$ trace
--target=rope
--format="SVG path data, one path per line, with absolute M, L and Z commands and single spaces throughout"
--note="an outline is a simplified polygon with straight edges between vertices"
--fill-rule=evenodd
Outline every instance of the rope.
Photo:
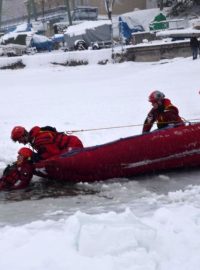
M 133 124 L 129 125 L 125 125 L 117 126 L 105 127 L 95 128 L 87 129 L 83 129 L 75 130 L 65 131 L 66 134 L 70 134 L 74 133 L 85 132 L 101 130 L 105 130 L 114 129 L 124 128 L 135 127 L 143 126 L 143 124 Z M 185 123 L 190 123 L 196 121 L 200 121 L 200 119 L 191 119 L 187 120 L 183 118 L 182 118 Z M 172 122 L 162 122 L 163 124 L 167 124 L 174 123 L 174 121 Z
M 84 132 L 91 131 L 104 130 L 111 129 L 126 128 L 131 127 L 142 126 L 142 124 L 136 124 L 134 125 L 119 126 L 105 127 L 98 128 L 84 129 L 76 130 L 66 131 L 67 134 L 73 133 Z

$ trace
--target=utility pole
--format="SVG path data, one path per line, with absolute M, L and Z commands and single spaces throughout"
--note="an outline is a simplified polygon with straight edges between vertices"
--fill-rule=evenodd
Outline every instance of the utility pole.
M 113 28 L 112 15 L 112 11 L 115 1 L 116 0 L 104 0 L 105 2 L 105 6 L 107 13 L 109 21 L 110 19 L 111 21 L 111 34 L 112 50 L 112 58 L 115 63 L 114 54 L 114 45 L 113 32 Z
M 75 8 L 75 0 L 72 0 L 72 10 L 76 9 Z
M 2 8 L 3 0 L 0 0 L 0 26 L 1 28 L 2 20 Z
M 30 1 L 32 0 L 27 0 L 26 4 L 27 4 L 28 17 L 28 21 L 27 19 L 28 25 L 30 23 L 31 19 L 31 2 Z
M 24 2 L 27 8 L 28 16 L 28 23 L 30 23 L 32 14 L 32 10 L 33 11 L 34 19 L 37 20 L 37 13 L 35 4 L 34 0 L 28 0 L 24 1 Z
M 31 0 L 31 4 L 33 12 L 33 15 L 36 22 L 37 20 L 37 12 L 36 5 L 34 0 Z
M 43 21 L 44 23 L 45 10 L 45 0 L 42 0 L 41 2 L 41 6 L 42 12 Z
M 64 0 L 66 8 L 66 9 L 68 16 L 69 21 L 69 25 L 72 25 L 72 21 L 70 7 L 69 0 Z
M 160 0 L 159 2 L 160 6 L 160 10 L 162 11 L 164 6 L 163 1 L 164 0 Z

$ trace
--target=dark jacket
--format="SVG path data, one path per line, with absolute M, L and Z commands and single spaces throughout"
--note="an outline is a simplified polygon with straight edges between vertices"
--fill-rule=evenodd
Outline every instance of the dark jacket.
M 22 189 L 26 188 L 29 184 L 32 178 L 34 171 L 34 167 L 32 163 L 27 161 L 19 165 L 16 163 L 11 164 L 13 165 L 8 165 L 6 169 L 4 171 L 3 175 L 0 180 L 0 190 L 11 190 Z
M 193 48 L 199 48 L 199 42 L 197 38 L 195 37 L 191 37 L 190 42 L 190 46 Z

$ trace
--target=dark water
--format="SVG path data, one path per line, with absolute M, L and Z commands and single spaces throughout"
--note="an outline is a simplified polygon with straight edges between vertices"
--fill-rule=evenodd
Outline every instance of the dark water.
M 145 175 L 134 177 L 131 179 L 113 179 L 105 181 L 101 181 L 88 184 L 87 183 L 82 185 L 61 183 L 56 181 L 40 179 L 36 182 L 31 184 L 27 189 L 23 190 L 0 192 L 0 203 L 5 201 L 9 202 L 28 200 L 39 200 L 47 198 L 72 197 L 77 196 L 92 195 L 96 195 L 100 196 L 101 190 L 102 185 L 107 184 L 111 189 L 113 183 L 118 183 L 122 184 L 122 187 L 125 183 L 132 182 L 139 183 L 140 188 L 143 188 L 151 192 L 159 194 L 163 194 L 180 189 L 184 189 L 185 186 L 192 185 L 200 185 L 200 169 L 196 168 L 194 169 L 190 169 L 171 171 L 166 172 L 158 174 Z
M 29 223 L 34 221 L 50 219 L 57 220 L 61 218 L 65 218 L 79 211 L 90 214 L 97 214 L 112 211 L 119 212 L 124 211 L 127 207 L 131 209 L 137 217 L 146 213 L 150 213 L 165 204 L 171 203 L 168 193 L 180 190 L 186 190 L 190 186 L 200 186 L 200 169 L 194 170 L 190 170 L 167 172 L 160 174 L 142 176 L 131 179 L 114 179 L 106 181 L 102 181 L 91 183 L 80 183 L 73 185 L 65 184 L 54 181 L 48 181 L 41 179 L 34 182 L 25 190 L 6 192 L 0 192 L 0 226 L 11 225 L 19 225 Z
M 34 183 L 30 185 L 27 189 L 10 191 L 0 192 L 0 202 L 6 201 L 10 201 L 10 202 L 14 201 L 33 200 L 40 200 L 46 198 L 47 198 L 70 197 L 80 195 L 96 194 L 99 191 L 90 190 L 86 188 L 81 188 L 76 185 L 71 184 L 61 183 L 54 181 L 50 180 L 52 181 L 42 180 L 41 178 L 40 182 Z

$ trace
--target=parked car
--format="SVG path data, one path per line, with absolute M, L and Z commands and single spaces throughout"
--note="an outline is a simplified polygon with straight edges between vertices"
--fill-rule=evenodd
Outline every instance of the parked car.
M 73 10 L 72 17 L 72 21 L 78 21 L 82 20 L 86 21 L 85 20 L 89 21 L 93 20 L 91 21 L 97 20 L 98 16 L 98 9 L 97 7 L 83 6 L 79 6 L 77 7 Z
M 80 50 L 87 49 L 90 47 L 93 49 L 97 49 L 104 48 L 108 47 L 108 44 L 112 45 L 112 28 L 111 21 L 109 20 L 100 20 L 96 21 L 86 21 L 76 25 L 69 26 L 65 32 L 64 33 L 64 37 L 68 50 Z
M 94 21 L 98 20 L 98 9 L 97 7 L 85 6 L 78 6 L 73 10 L 71 14 L 72 24 L 73 25 L 79 24 L 83 22 L 84 21 Z M 69 18 L 65 19 L 65 21 L 62 21 L 54 23 L 53 26 L 54 30 L 54 34 L 63 34 L 69 26 Z
M 43 51 L 48 51 L 50 52 L 53 48 L 53 41 L 45 36 L 41 35 L 34 34 L 31 39 L 30 42 L 30 47 L 35 47 L 38 52 Z
M 26 46 L 17 44 L 8 44 L 6 45 L 0 45 L 0 56 L 9 56 L 7 57 L 19 56 L 24 55 L 22 54 L 26 53 Z
M 52 50 L 53 46 L 53 41 L 45 36 L 36 34 L 34 32 L 30 31 L 26 32 L 11 32 L 7 34 L 6 34 L 0 38 L 0 44 L 9 46 L 13 45 L 14 50 L 18 50 L 16 48 L 20 46 L 24 46 L 26 49 L 25 51 L 29 53 L 30 50 L 33 54 L 33 52 L 38 51 L 38 52 L 47 50 L 50 51 Z M 34 48 L 34 50 L 33 49 L 31 50 L 30 48 Z

